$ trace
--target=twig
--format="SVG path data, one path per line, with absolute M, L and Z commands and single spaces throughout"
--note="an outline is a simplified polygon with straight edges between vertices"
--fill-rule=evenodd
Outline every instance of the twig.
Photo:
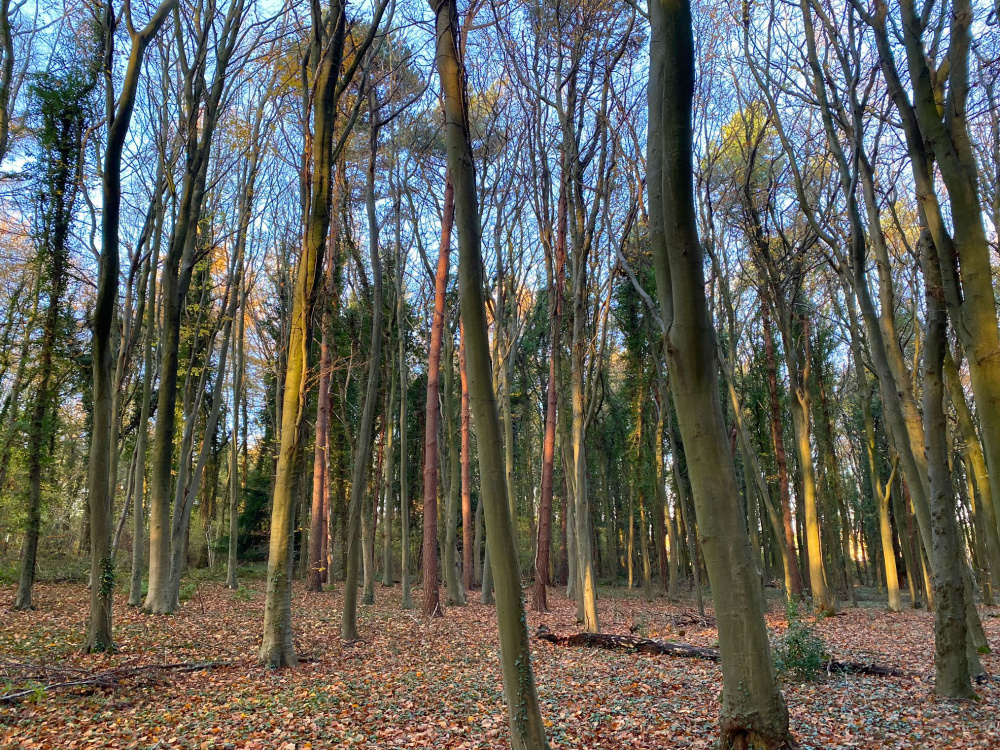
M 18 690 L 0 696 L 0 703 L 13 703 L 23 698 L 40 692 L 45 693 L 61 688 L 91 685 L 95 686 L 110 687 L 125 679 L 144 673 L 171 671 L 184 673 L 207 670 L 231 665 L 232 662 L 207 661 L 205 662 L 186 662 L 166 664 L 157 664 L 130 666 L 124 665 L 102 672 L 94 673 L 82 678 L 51 683 L 35 688 Z M 69 667 L 58 667 L 54 669 L 72 672 L 81 672 L 85 670 Z M 48 671 L 50 667 L 43 665 L 27 665 Z

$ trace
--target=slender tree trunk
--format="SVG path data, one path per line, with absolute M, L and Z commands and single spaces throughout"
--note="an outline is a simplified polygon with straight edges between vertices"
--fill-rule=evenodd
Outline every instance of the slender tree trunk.
M 410 514 L 408 490 L 409 457 L 408 448 L 408 389 L 409 385 L 406 355 L 406 331 L 405 310 L 402 283 L 406 257 L 400 241 L 400 227 L 399 212 L 397 206 L 396 237 L 397 274 L 396 279 L 396 307 L 398 350 L 398 360 L 400 383 L 399 429 L 400 437 L 400 504 L 401 526 L 401 573 L 402 609 L 413 609 L 411 595 L 409 573 Z
M 484 578 L 483 541 L 483 505 L 480 497 L 474 516 L 475 535 L 473 544 L 474 572 L 474 578 L 477 585 L 482 587 Z
M 651 602 L 653 598 L 652 589 L 652 575 L 651 562 L 649 548 L 649 523 L 647 517 L 645 492 L 640 488 L 639 492 L 640 538 L 640 549 L 643 571 L 643 587 L 644 597 L 647 602 Z
M 379 252 L 379 226 L 375 209 L 375 170 L 378 145 L 377 128 L 372 127 L 369 161 L 367 169 L 366 201 L 369 235 L 369 246 L 372 271 L 372 316 L 367 387 L 355 454 L 348 511 L 347 552 L 343 609 L 341 623 L 341 638 L 346 641 L 357 641 L 357 591 L 361 552 L 362 510 L 368 486 L 367 477 L 372 449 L 375 412 L 377 407 L 381 361 L 383 299 L 381 262 Z
M 460 345 L 459 354 L 461 393 L 461 489 L 463 548 L 463 588 L 467 591 L 472 590 L 476 563 L 474 556 L 473 525 L 474 527 L 471 493 L 470 436 L 470 407 L 466 363 L 464 328 L 460 323 Z
M 371 490 L 364 495 L 362 505 L 362 528 L 361 537 L 362 559 L 362 605 L 373 606 L 375 602 L 374 580 L 375 576 L 375 533 L 379 509 L 378 507 L 384 484 L 384 469 L 386 458 L 386 420 L 382 420 L 378 454 L 371 480 Z M 386 402 L 382 413 L 387 414 L 390 407 Z
M 788 714 L 777 683 L 769 651 L 762 594 L 740 505 L 733 461 L 728 448 L 717 384 L 716 342 L 704 293 L 702 250 L 698 240 L 692 184 L 692 107 L 695 73 L 691 10 L 689 3 L 655 3 L 650 4 L 651 27 L 649 99 L 650 108 L 648 180 L 663 189 L 658 201 L 650 200 L 650 213 L 664 229 L 664 239 L 652 245 L 661 312 L 667 325 L 670 374 L 695 500 L 699 529 L 714 596 L 722 659 L 723 681 L 720 744 L 721 748 L 780 748 L 789 746 Z
M 499 419 L 492 381 L 483 282 L 480 224 L 473 157 L 467 115 L 467 96 L 455 32 L 458 27 L 458 15 L 454 0 L 434 0 L 431 6 L 436 15 L 437 63 L 444 96 L 448 171 L 455 188 L 456 223 L 459 239 L 461 307 L 466 336 L 466 354 L 471 406 L 475 417 L 480 462 L 481 488 L 497 595 L 497 614 L 504 688 L 508 711 L 511 747 L 515 750 L 540 750 L 547 747 L 534 681 L 512 522 L 508 508 Z
M 114 58 L 114 36 L 118 18 L 110 2 L 106 4 L 103 17 L 103 30 L 105 43 L 103 72 L 106 83 L 106 112 L 108 133 L 102 184 L 102 249 L 98 264 L 98 284 L 93 317 L 92 341 L 93 381 L 93 404 L 90 459 L 88 475 L 88 502 L 91 550 L 91 594 L 89 624 L 86 648 L 87 652 L 108 651 L 114 649 L 112 629 L 112 600 L 114 585 L 114 571 L 110 551 L 110 529 L 113 488 L 109 484 L 110 475 L 112 414 L 112 331 L 119 279 L 119 238 L 121 191 L 121 163 L 123 147 L 130 127 L 145 50 L 175 6 L 176 0 L 163 0 L 146 27 L 138 32 L 130 29 L 131 48 L 117 107 L 113 90 L 111 64 Z
M 664 526 L 669 544 L 669 551 L 661 547 L 659 551 L 660 556 L 668 555 L 667 564 L 669 568 L 667 575 L 667 595 L 670 600 L 676 600 L 678 595 L 677 586 L 678 571 L 680 566 L 679 545 L 674 526 L 669 516 L 669 507 L 666 492 L 666 480 L 664 463 L 666 459 L 664 439 L 664 429 L 670 407 L 669 386 L 663 366 L 662 355 L 657 354 L 656 361 L 657 395 L 659 406 L 654 437 L 654 452 L 656 492 L 658 499 L 658 513 Z M 670 444 L 670 439 L 667 435 L 666 445 Z
M 578 601 L 578 585 L 579 581 L 577 572 L 578 560 L 576 545 L 575 481 L 574 463 L 572 458 L 570 416 L 564 409 L 559 409 L 559 413 L 566 415 L 561 420 L 562 434 L 562 463 L 564 475 L 564 487 L 566 491 L 565 514 L 566 519 L 565 528 L 565 545 L 567 564 L 567 574 L 566 597 Z
M 392 553 L 393 493 L 393 483 L 395 475 L 394 418 L 396 411 L 396 404 L 398 384 L 398 375 L 396 367 L 391 367 L 390 396 L 389 408 L 385 417 L 387 425 L 386 440 L 386 453 L 383 478 L 384 490 L 384 500 L 382 520 L 383 557 L 382 564 L 382 585 L 391 588 L 394 584 L 394 577 Z
M 234 340 L 232 388 L 233 392 L 233 423 L 231 437 L 229 505 L 229 539 L 227 561 L 227 587 L 235 590 L 238 586 L 237 575 L 239 522 L 239 503 L 241 486 L 239 469 L 240 407 L 243 396 L 243 381 L 245 365 L 244 343 L 246 307 L 246 284 L 242 267 L 238 273 L 239 284 L 239 299 L 237 313 L 237 333 Z
M 163 223 L 165 218 L 162 197 L 158 195 L 153 246 L 150 262 L 143 351 L 143 379 L 140 418 L 136 441 L 135 496 L 133 516 L 132 564 L 129 599 L 129 606 L 139 607 L 142 603 L 142 584 L 144 564 L 144 551 L 146 470 L 149 424 L 152 402 L 152 390 L 154 373 L 153 342 L 156 330 L 157 296 L 157 269 L 161 247 Z
M 678 496 L 678 504 L 680 511 L 680 522 L 684 527 L 689 558 L 692 570 L 693 585 L 696 595 L 697 604 L 699 612 L 704 615 L 704 604 L 698 555 L 698 549 L 694 521 L 691 517 L 691 507 L 686 485 L 680 467 L 680 440 L 675 428 L 669 410 L 667 415 L 667 432 L 672 441 L 674 454 L 673 473 Z
M 465 605 L 465 596 L 458 574 L 457 563 L 457 529 L 461 487 L 460 444 L 460 428 L 455 418 L 455 407 L 458 400 L 455 393 L 454 372 L 455 368 L 454 355 L 454 337 L 449 331 L 445 341 L 445 359 L 444 430 L 447 437 L 448 455 L 447 465 L 450 472 L 450 480 L 447 487 L 447 503 L 445 515 L 444 574 L 449 605 Z M 444 329 L 448 331 L 447 321 Z
M 829 613 L 834 611 L 834 603 L 827 586 L 817 504 L 815 468 L 810 437 L 811 401 L 809 390 L 809 356 L 799 357 L 793 336 L 790 313 L 782 319 L 781 329 L 791 390 L 789 398 L 795 437 L 799 468 L 801 475 L 803 495 L 802 500 L 805 539 L 808 556 L 809 586 L 814 605 L 818 612 Z M 804 337 L 808 338 L 808 332 L 804 332 Z
M 785 594 L 790 600 L 793 596 L 789 574 L 795 554 L 788 549 L 783 535 L 784 531 L 781 516 L 771 501 L 770 494 L 758 457 L 742 417 L 742 409 L 736 392 L 734 380 L 730 366 L 722 355 L 722 362 L 728 387 L 735 425 L 739 438 L 744 459 L 749 464 L 748 468 L 753 477 L 753 482 L 748 481 L 748 505 L 753 509 L 757 495 L 765 506 L 772 525 L 775 539 L 779 549 L 785 575 Z M 756 525 L 756 513 L 751 519 Z
M 331 185 L 334 175 L 333 139 L 336 114 L 335 96 L 346 31 L 346 9 L 342 3 L 332 0 L 329 12 L 333 28 L 330 38 L 324 33 L 325 23 L 315 7 L 312 20 L 312 51 L 315 66 L 313 120 L 314 168 L 304 186 L 310 197 L 303 213 L 304 228 L 302 249 L 296 271 L 284 379 L 284 393 L 281 402 L 281 430 L 272 501 L 266 596 L 262 643 L 258 655 L 258 661 L 272 668 L 297 665 L 291 626 L 291 589 L 295 504 L 294 492 L 308 384 L 307 354 L 311 340 L 311 325 L 313 308 L 322 277 L 322 269 L 329 231 L 333 190 Z
M 438 616 L 442 614 L 440 602 L 438 582 L 437 510 L 439 452 L 438 445 L 440 428 L 439 421 L 440 408 L 439 395 L 440 363 L 445 311 L 445 299 L 447 288 L 452 225 L 454 220 L 454 189 L 450 176 L 446 179 L 441 241 L 435 284 L 434 308 L 427 368 L 427 383 L 423 485 L 423 611 L 426 616 Z
M 769 308 L 765 303 L 762 307 L 765 355 L 767 368 L 772 440 L 775 448 L 775 458 L 778 470 L 778 479 L 783 521 L 784 538 L 789 551 L 789 567 L 788 571 L 790 590 L 795 597 L 801 598 L 803 591 L 801 576 L 795 551 L 795 537 L 790 499 L 789 480 L 777 383 L 777 372 Z
M 627 555 L 628 559 L 627 568 L 628 589 L 632 590 L 635 586 L 634 564 L 635 558 L 635 494 L 634 483 L 630 483 L 629 494 L 629 518 L 627 548 Z
M 214 80 L 207 93 L 203 87 L 191 85 L 184 87 L 183 117 L 188 125 L 184 147 L 184 172 L 177 212 L 164 263 L 161 288 L 162 304 L 162 328 L 160 336 L 160 374 L 150 482 L 150 549 L 149 582 L 145 608 L 155 614 L 170 614 L 178 607 L 174 572 L 178 559 L 186 559 L 187 526 L 182 522 L 183 510 L 175 507 L 172 521 L 171 508 L 184 489 L 183 474 L 190 459 L 189 450 L 185 450 L 184 438 L 191 438 L 191 425 L 184 432 L 175 492 L 171 492 L 176 430 L 176 412 L 179 354 L 183 311 L 194 269 L 199 226 L 203 209 L 214 129 L 217 123 L 228 59 L 222 57 L 233 50 L 220 44 L 216 52 Z M 204 59 L 185 74 L 189 82 L 196 75 L 204 75 Z M 183 537 L 182 549 L 173 549 L 172 545 L 179 537 Z M 206 33 L 202 27 L 194 31 L 201 41 Z M 113 425 L 113 437 L 117 436 L 117 427 Z
M 179 594 L 182 575 L 187 564 L 190 518 L 196 494 L 200 491 L 203 473 L 211 451 L 212 437 L 215 433 L 223 401 L 222 396 L 238 296 L 236 272 L 241 260 L 236 257 L 230 265 L 224 316 L 222 343 L 220 347 L 215 379 L 212 392 L 221 396 L 214 400 L 206 420 L 205 429 L 197 459 L 189 479 L 185 479 L 182 471 L 178 473 L 174 513 L 171 526 L 170 567 L 167 596 L 172 611 L 179 607 Z M 186 430 L 188 439 L 182 442 L 182 461 L 186 460 L 185 441 L 189 451 L 193 443 L 193 426 L 204 395 L 204 385 L 208 371 L 205 367 L 199 386 L 199 392 L 194 401 Z M 212 346 L 210 341 L 208 349 L 208 357 L 210 360 Z
M 535 583 L 533 595 L 533 606 L 536 611 L 548 610 L 547 597 L 548 576 L 551 542 L 551 521 L 558 406 L 558 375 L 560 371 L 563 284 L 566 250 L 566 239 L 567 209 L 565 193 L 565 180 L 561 183 L 557 212 L 557 230 L 552 277 L 549 283 L 550 334 L 549 375 L 547 390 L 545 425 L 542 455 L 541 492 L 539 502 L 538 540 L 535 559 Z
M 888 608 L 890 612 L 900 612 L 902 608 L 900 596 L 895 554 L 892 539 L 892 530 L 890 524 L 889 513 L 890 495 L 897 466 L 895 461 L 889 479 L 885 485 L 884 490 L 880 487 L 876 490 L 879 515 L 880 533 L 888 597 Z M 873 487 L 878 480 L 873 476 Z
M 317 592 L 322 590 L 322 575 L 326 564 L 322 558 L 323 546 L 323 520 L 326 514 L 324 504 L 328 475 L 330 384 L 332 364 L 327 329 L 329 322 L 328 313 L 326 309 L 329 305 L 329 300 L 324 305 L 322 320 L 321 349 L 319 371 L 319 384 L 317 400 L 317 414 L 315 426 L 315 440 L 309 542 L 309 564 L 307 578 L 307 590 Z
M 583 329 L 586 313 L 583 304 L 583 291 L 576 288 L 586 283 L 581 274 L 574 281 L 573 345 L 571 355 L 572 451 L 573 456 L 575 541 L 577 564 L 577 599 L 583 614 L 582 625 L 586 632 L 600 632 L 597 608 L 597 586 L 591 537 L 591 527 L 586 450 L 586 413 L 584 399 L 584 351 L 589 345 L 589 339 Z
M 488 535 L 484 544 L 483 565 L 481 592 L 480 600 L 483 605 L 494 605 L 494 582 L 490 556 L 490 549 Z

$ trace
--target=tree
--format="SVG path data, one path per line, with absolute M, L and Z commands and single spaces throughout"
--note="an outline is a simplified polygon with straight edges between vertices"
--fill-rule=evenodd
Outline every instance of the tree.
M 258 656 L 259 661 L 273 668 L 297 665 L 291 627 L 291 541 L 294 530 L 294 493 L 296 468 L 301 442 L 301 429 L 309 383 L 307 355 L 312 333 L 312 313 L 321 278 L 331 218 L 333 169 L 355 120 L 353 116 L 335 144 L 337 102 L 353 78 L 372 43 L 386 7 L 385 1 L 378 5 L 368 33 L 346 70 L 341 70 L 347 23 L 347 3 L 331 0 L 328 10 L 314 4 L 308 54 L 304 60 L 311 86 L 306 89 L 306 104 L 311 105 L 312 121 L 312 148 L 303 157 L 303 189 L 308 196 L 303 205 L 303 241 L 296 272 L 281 418 L 280 448 L 278 454 L 272 506 L 263 640 Z
M 27 456 L 29 477 L 27 518 L 18 586 L 14 604 L 14 609 L 31 609 L 41 522 L 41 495 L 43 455 L 51 441 L 54 361 L 65 289 L 70 240 L 75 204 L 78 196 L 84 132 L 88 125 L 88 99 L 96 83 L 96 69 L 86 67 L 89 57 L 85 55 L 83 65 L 73 66 L 61 74 L 42 74 L 33 85 L 32 90 L 40 119 L 38 138 L 42 152 L 37 203 L 38 255 L 44 258 L 44 271 L 47 282 L 47 305 L 42 325 L 42 338 L 38 354 L 38 376 L 28 432 Z
M 441 82 L 444 104 L 448 173 L 455 193 L 455 224 L 458 232 L 461 311 L 466 340 L 466 365 L 472 413 L 476 425 L 483 504 L 497 599 L 497 613 L 505 696 L 508 706 L 511 746 L 517 750 L 538 750 L 547 746 L 534 682 L 517 559 L 509 510 L 496 397 L 492 383 L 492 367 L 488 343 L 481 249 L 481 231 L 475 173 L 468 118 L 468 99 L 456 32 L 459 22 L 455 0 L 435 0 L 430 4 L 435 16 L 437 66 Z
M 651 240 L 660 309 L 668 334 L 668 362 L 680 429 L 684 441 L 704 556 L 715 598 L 723 672 L 723 704 L 720 722 L 720 743 L 723 748 L 789 747 L 788 714 L 777 683 L 769 652 L 762 591 L 756 580 L 753 555 L 738 502 L 739 495 L 718 393 L 715 336 L 705 297 L 701 246 L 697 235 L 692 182 L 692 106 L 695 78 L 694 49 L 690 3 L 682 2 L 652 3 L 650 9 L 649 127 L 647 165 L 647 183 L 656 186 L 649 199 L 650 220 L 657 233 Z
M 450 176 L 446 179 L 444 195 L 444 209 L 441 232 L 441 243 L 435 279 L 434 308 L 427 368 L 427 383 L 423 485 L 423 611 L 426 616 L 440 616 L 441 612 L 438 586 L 437 507 L 439 454 L 438 450 L 440 406 L 439 395 L 440 364 L 445 312 L 445 297 L 447 289 L 451 234 L 454 215 L 454 188 Z
M 112 422 L 112 332 L 118 291 L 122 153 L 131 123 L 146 49 L 175 7 L 177 0 L 163 0 L 145 27 L 138 31 L 133 26 L 130 3 L 126 0 L 124 18 L 131 45 L 121 93 L 116 99 L 114 89 L 115 34 L 121 16 L 109 1 L 99 9 L 103 48 L 102 72 L 105 80 L 107 139 L 103 169 L 102 196 L 102 246 L 98 264 L 98 285 L 92 326 L 93 396 L 92 433 L 88 481 L 91 557 L 91 598 L 87 645 L 88 652 L 113 650 L 111 601 L 114 587 L 114 572 L 110 546 L 112 497 L 114 488 L 110 486 L 110 473 Z

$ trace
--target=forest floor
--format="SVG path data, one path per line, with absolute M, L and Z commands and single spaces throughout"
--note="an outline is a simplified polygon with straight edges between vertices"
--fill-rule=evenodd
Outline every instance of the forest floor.
M 179 613 L 168 617 L 148 616 L 124 605 L 124 597 L 116 596 L 115 631 L 119 652 L 104 657 L 80 654 L 89 596 L 81 584 L 37 584 L 35 612 L 9 612 L 13 588 L 0 586 L 0 669 L 9 673 L 43 662 L 51 666 L 49 683 L 116 669 L 114 683 L 38 691 L 15 704 L 0 702 L 0 748 L 296 748 L 502 748 L 507 736 L 493 607 L 480 605 L 477 592 L 469 606 L 447 608 L 445 617 L 431 620 L 399 608 L 400 588 L 376 588 L 377 605 L 360 607 L 361 642 L 345 646 L 339 637 L 340 590 L 310 595 L 297 583 L 292 597 L 297 651 L 308 659 L 295 670 L 270 671 L 255 665 L 264 605 L 263 581 L 257 578 L 235 593 L 212 581 L 200 581 Z M 814 623 L 834 659 L 877 662 L 909 671 L 913 677 L 898 678 L 834 675 L 809 683 L 783 682 L 794 734 L 804 749 L 863 748 L 995 748 L 1000 734 L 1000 679 L 995 676 L 976 688 L 981 700 L 957 704 L 933 697 L 933 615 L 920 610 L 889 615 L 874 601 Z M 552 748 L 708 748 L 715 735 L 721 685 L 721 667 L 707 660 L 555 646 L 532 638 L 533 665 Z M 599 604 L 602 629 L 705 646 L 717 645 L 714 626 L 681 623 L 694 611 L 692 603 L 645 602 L 637 592 L 604 591 Z M 556 633 L 575 632 L 574 605 L 554 590 L 547 615 L 528 614 L 530 632 L 543 624 Z M 216 662 L 211 669 L 189 672 L 133 669 L 143 665 Z M 1000 648 L 1000 610 L 982 610 L 990 642 Z M 779 601 L 773 598 L 768 621 L 774 637 L 787 626 Z M 982 659 L 990 675 L 1000 674 L 1000 655 Z

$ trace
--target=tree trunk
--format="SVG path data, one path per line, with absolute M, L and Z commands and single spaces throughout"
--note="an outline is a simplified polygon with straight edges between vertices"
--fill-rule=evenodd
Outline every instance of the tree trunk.
M 408 449 L 408 370 L 406 356 L 406 327 L 403 291 L 403 277 L 406 256 L 400 241 L 400 228 L 399 213 L 397 207 L 396 236 L 396 307 L 399 375 L 400 381 L 399 431 L 400 437 L 400 504 L 401 526 L 401 571 L 402 609 L 412 609 L 409 572 L 410 512 L 408 490 L 409 456 Z
M 892 530 L 890 525 L 889 512 L 890 494 L 892 490 L 893 479 L 898 465 L 894 462 L 890 476 L 883 490 L 880 486 L 876 491 L 879 514 L 880 534 L 882 545 L 883 557 L 888 597 L 888 608 L 890 612 L 899 612 L 902 608 L 900 596 L 895 554 L 892 539 Z M 878 480 L 873 477 L 873 486 Z
M 454 337 L 449 331 L 445 340 L 445 357 L 444 430 L 447 437 L 448 456 L 447 463 L 450 473 L 450 480 L 447 487 L 447 502 L 445 515 L 444 568 L 444 575 L 449 605 L 465 605 L 465 594 L 459 578 L 457 564 L 457 529 L 461 487 L 460 444 L 460 428 L 455 418 L 455 407 L 458 400 L 455 393 L 454 372 L 455 368 L 454 355 Z M 444 329 L 448 331 L 447 321 Z
M 454 217 L 454 188 L 449 174 L 445 184 L 444 209 L 441 231 L 441 240 L 435 284 L 434 308 L 427 368 L 427 383 L 423 485 L 423 613 L 428 616 L 438 616 L 442 614 L 438 583 L 437 507 L 439 454 L 438 446 L 440 427 L 439 422 L 440 406 L 439 395 L 440 363 L 445 311 L 445 298 L 447 289 L 451 234 Z
M 176 492 L 171 493 L 175 434 L 179 351 L 183 311 L 196 261 L 200 224 L 208 185 L 207 180 L 215 129 L 219 119 L 227 72 L 243 17 L 243 4 L 233 4 L 225 16 L 225 24 L 234 24 L 232 33 L 224 36 L 214 47 L 215 57 L 210 83 L 206 81 L 206 55 L 199 55 L 196 63 L 186 69 L 183 76 L 181 116 L 184 127 L 184 166 L 175 219 L 164 264 L 161 290 L 162 302 L 162 330 L 160 336 L 160 377 L 151 471 L 149 584 L 145 607 L 155 614 L 170 614 L 177 609 L 177 561 L 186 556 L 187 529 L 184 509 L 175 508 L 171 519 L 171 494 L 175 503 L 184 489 L 180 474 L 191 457 L 182 447 Z M 206 45 L 213 18 L 177 31 L 179 45 L 184 46 L 184 35 L 191 34 L 197 46 Z M 179 537 L 184 539 L 183 549 L 171 548 Z M 200 85 L 193 82 L 200 77 Z
M 237 256 L 230 265 L 223 328 L 223 337 L 219 352 L 215 381 L 211 393 L 218 394 L 206 419 L 205 428 L 198 456 L 189 480 L 185 482 L 182 471 L 178 473 L 174 512 L 171 529 L 170 568 L 167 597 L 172 611 L 178 607 L 181 578 L 187 563 L 190 520 L 196 494 L 200 491 L 203 472 L 210 454 L 212 437 L 215 432 L 223 401 L 221 397 L 224 385 L 233 326 L 238 298 L 237 287 L 241 282 L 235 275 L 241 261 Z M 189 425 L 186 431 L 190 434 L 204 395 L 204 381 L 208 371 L 207 366 L 203 371 L 199 393 L 192 408 Z M 210 360 L 212 346 L 210 342 L 208 349 L 208 357 Z M 187 459 L 182 452 L 182 461 Z
M 162 233 L 165 216 L 162 196 L 158 194 L 154 230 L 154 239 L 150 262 L 143 351 L 143 374 L 140 418 L 136 442 L 135 495 L 133 514 L 132 563 L 129 600 L 129 606 L 139 607 L 142 603 L 142 582 L 145 556 L 144 552 L 146 469 L 150 413 L 151 415 L 154 359 L 153 354 L 153 343 L 157 318 L 157 269 L 162 240 Z
M 600 631 L 597 607 L 597 590 L 591 534 L 586 451 L 586 412 L 584 400 L 584 355 L 591 342 L 583 329 L 587 315 L 584 303 L 583 287 L 586 281 L 582 273 L 577 273 L 574 282 L 573 342 L 571 353 L 572 458 L 575 544 L 576 552 L 577 601 L 583 618 L 582 625 L 585 631 L 595 633 Z
M 394 577 L 392 553 L 393 487 L 395 472 L 394 419 L 396 408 L 398 382 L 397 367 L 391 367 L 389 407 L 385 417 L 387 426 L 386 435 L 386 452 L 383 477 L 384 493 L 382 524 L 383 549 L 382 554 L 382 585 L 391 588 L 394 584 Z
M 795 537 L 790 499 L 789 480 L 777 383 L 777 373 L 769 307 L 765 304 L 762 308 L 765 356 L 767 368 L 772 440 L 774 445 L 782 513 L 785 543 L 789 551 L 788 582 L 790 592 L 797 598 L 801 598 L 803 594 L 802 582 L 795 550 Z
M 311 175 L 302 187 L 310 194 L 303 214 L 304 232 L 302 249 L 296 272 L 284 378 L 284 392 L 281 401 L 281 430 L 271 512 L 267 583 L 262 643 L 257 659 L 267 667 L 276 668 L 297 665 L 291 626 L 291 587 L 295 505 L 294 491 L 309 378 L 307 355 L 311 338 L 313 308 L 322 277 L 322 267 L 329 231 L 333 190 L 331 185 L 334 169 L 333 139 L 336 115 L 335 97 L 346 30 L 346 9 L 342 3 L 333 0 L 329 11 L 333 25 L 332 36 L 327 40 L 319 8 L 313 8 L 312 51 L 315 64 L 313 115 L 313 168 L 310 172 L 307 154 L 303 170 Z
M 372 127 L 369 160 L 367 169 L 366 202 L 369 236 L 370 259 L 372 270 L 372 318 L 369 353 L 368 379 L 362 417 L 355 452 L 348 512 L 347 545 L 344 598 L 341 625 L 341 638 L 347 642 L 358 639 L 357 618 L 357 591 L 361 552 L 362 510 L 368 487 L 367 475 L 369 471 L 381 368 L 382 319 L 383 311 L 382 270 L 379 252 L 379 226 L 375 209 L 375 170 L 378 145 L 377 127 Z
M 108 651 L 114 649 L 112 629 L 113 562 L 110 556 L 110 527 L 113 489 L 110 485 L 112 410 L 112 331 L 119 279 L 119 238 L 121 191 L 121 158 L 131 122 L 145 50 L 175 6 L 176 0 L 163 0 L 144 29 L 137 32 L 130 28 L 131 48 L 117 107 L 111 84 L 112 71 L 107 67 L 102 71 L 108 81 L 106 117 L 108 132 L 102 186 L 102 248 L 98 263 L 98 284 L 93 317 L 92 341 L 93 381 L 93 404 L 88 489 L 91 553 L 91 595 L 88 633 L 86 648 L 87 652 Z M 114 59 L 114 40 L 117 17 L 111 3 L 107 3 L 103 15 L 106 65 Z
M 483 531 L 483 507 L 481 497 L 477 503 L 474 519 L 475 532 L 473 545 L 474 571 L 474 578 L 477 585 L 482 586 L 484 578 Z
M 782 317 L 780 324 L 790 384 L 789 402 L 795 435 L 797 454 L 803 492 L 802 503 L 804 519 L 804 531 L 808 560 L 809 587 L 814 606 L 818 612 L 830 614 L 834 611 L 834 603 L 827 586 L 824 567 L 824 554 L 821 538 L 816 496 L 816 479 L 810 435 L 810 413 L 809 372 L 810 366 L 808 354 L 800 358 L 792 331 L 791 312 Z M 809 334 L 806 330 L 802 335 L 807 339 Z
M 508 508 L 499 419 L 491 378 L 492 366 L 490 359 L 483 282 L 480 224 L 473 157 L 467 115 L 467 96 L 455 32 L 458 27 L 458 15 L 454 0 L 434 0 L 431 6 L 436 15 L 437 63 L 444 96 L 448 169 L 455 191 L 456 223 L 459 241 L 461 306 L 466 336 L 466 354 L 471 406 L 475 418 L 480 461 L 481 489 L 497 596 L 497 614 L 504 688 L 508 711 L 511 747 L 515 750 L 540 750 L 547 747 L 534 681 L 513 531 Z
M 237 333 L 234 341 L 232 386 L 233 390 L 233 423 L 231 437 L 229 507 L 230 518 L 227 563 L 227 587 L 234 590 L 238 587 L 237 577 L 239 517 L 239 503 L 241 486 L 239 469 L 240 407 L 243 396 L 243 381 L 245 365 L 244 343 L 246 307 L 246 287 L 242 267 L 238 273 L 240 284 L 238 308 Z
M 321 326 L 321 341 L 315 434 L 311 509 L 309 543 L 309 562 L 306 587 L 308 591 L 318 592 L 322 590 L 322 579 L 326 564 L 323 558 L 323 528 L 327 510 L 323 502 L 327 495 L 326 486 L 328 481 L 329 453 L 329 426 L 331 369 L 332 365 L 327 329 L 330 324 L 329 310 L 330 300 L 325 300 Z
M 664 229 L 664 239 L 652 247 L 661 312 L 667 325 L 670 373 L 695 501 L 699 529 L 715 601 L 723 674 L 720 744 L 722 748 L 781 748 L 790 745 L 787 710 L 779 690 L 769 652 L 762 594 L 740 505 L 733 460 L 728 448 L 717 384 L 716 343 L 704 293 L 702 250 L 698 240 L 692 184 L 692 107 L 695 71 L 691 12 L 689 3 L 656 3 L 650 5 L 651 27 L 649 90 L 649 183 L 662 188 L 659 201 L 650 200 L 650 212 Z
M 362 504 L 362 525 L 361 538 L 362 560 L 362 605 L 373 606 L 375 602 L 374 582 L 375 576 L 375 547 L 376 527 L 379 511 L 378 507 L 384 484 L 384 471 L 386 456 L 386 420 L 382 419 L 382 423 L 378 454 L 371 480 L 371 490 L 364 494 Z M 386 402 L 381 413 L 387 414 L 390 407 Z M 390 394 L 385 393 L 387 399 Z
M 557 234 L 549 288 L 550 334 L 549 373 L 546 402 L 545 429 L 542 452 L 541 488 L 539 506 L 538 540 L 535 559 L 535 584 L 533 594 L 533 608 L 537 611 L 547 611 L 547 591 L 551 542 L 551 521 L 558 406 L 558 375 L 560 371 L 563 283 L 566 251 L 566 239 L 567 209 L 565 193 L 565 180 L 561 180 L 557 212 Z
M 463 588 L 467 591 L 472 590 L 476 563 L 474 558 L 473 519 L 471 492 L 470 438 L 470 407 L 466 363 L 464 328 L 460 323 L 460 347 L 459 352 L 461 391 L 461 489 L 463 548 Z
M 935 617 L 935 693 L 950 698 L 970 698 L 974 696 L 970 680 L 970 670 L 966 650 L 967 629 L 964 597 L 963 562 L 955 510 L 955 500 L 948 460 L 947 427 L 944 406 L 943 364 L 947 341 L 947 308 L 943 295 L 940 269 L 935 246 L 926 229 L 919 242 L 926 292 L 926 320 L 924 366 L 924 431 L 926 436 L 932 529 L 933 574 L 936 600 Z

